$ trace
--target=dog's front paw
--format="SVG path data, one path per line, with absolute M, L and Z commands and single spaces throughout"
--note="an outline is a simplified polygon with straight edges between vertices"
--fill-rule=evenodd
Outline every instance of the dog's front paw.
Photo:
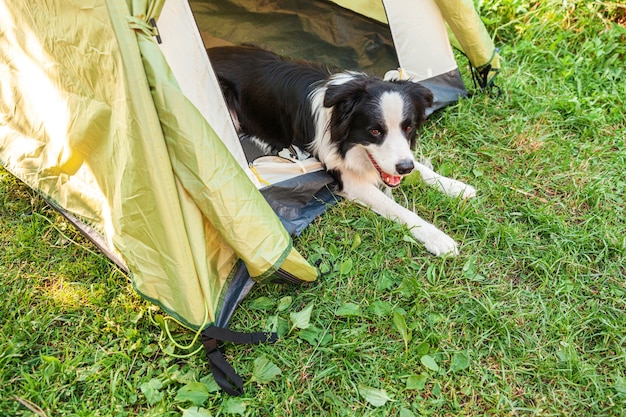
M 459 254 L 458 244 L 450 237 L 433 226 L 431 230 L 428 230 L 426 234 L 420 233 L 419 239 L 423 242 L 427 250 L 434 255 L 439 256 L 451 255 L 452 256 Z
M 443 193 L 451 197 L 460 197 L 464 199 L 474 198 L 478 192 L 475 188 L 460 181 L 455 180 L 447 178 L 439 180 L 439 187 Z
M 464 199 L 475 198 L 477 194 L 477 190 L 473 187 L 469 185 L 461 183 L 464 187 L 461 192 L 460 192 L 455 195 L 460 196 Z

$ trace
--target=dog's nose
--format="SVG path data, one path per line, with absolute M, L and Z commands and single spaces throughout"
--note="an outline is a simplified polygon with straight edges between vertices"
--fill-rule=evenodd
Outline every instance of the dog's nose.
M 414 167 L 414 164 L 412 160 L 408 159 L 400 161 L 396 164 L 396 170 L 398 174 L 403 175 L 408 174 L 413 171 Z

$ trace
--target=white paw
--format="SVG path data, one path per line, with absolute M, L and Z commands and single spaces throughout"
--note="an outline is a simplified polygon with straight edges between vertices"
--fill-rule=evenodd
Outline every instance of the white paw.
M 461 183 L 464 187 L 460 193 L 459 193 L 455 195 L 460 195 L 463 199 L 467 199 L 476 197 L 477 193 L 477 190 L 473 187 L 469 185 Z
M 472 198 L 476 196 L 477 192 L 475 188 L 462 182 L 455 180 L 447 178 L 441 178 L 438 182 L 438 188 L 445 194 L 451 197 L 456 197 L 460 196 L 464 199 Z
M 433 226 L 430 230 L 426 231 L 422 230 L 418 237 L 417 229 L 414 236 L 424 243 L 426 249 L 434 255 L 439 256 L 450 255 L 454 256 L 459 254 L 458 244 L 450 237 Z

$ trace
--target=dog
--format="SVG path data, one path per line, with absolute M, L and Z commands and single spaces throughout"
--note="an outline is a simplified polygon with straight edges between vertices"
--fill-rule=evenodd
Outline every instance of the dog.
M 337 182 L 339 194 L 350 200 L 359 202 L 385 217 L 406 225 L 417 240 L 423 243 L 428 251 L 435 255 L 458 255 L 458 245 L 452 238 L 413 212 L 396 203 L 391 196 L 390 189 L 400 186 L 403 177 L 417 170 L 424 182 L 437 188 L 449 196 L 467 198 L 474 197 L 477 192 L 474 188 L 461 182 L 441 176 L 425 165 L 416 161 L 413 152 L 418 128 L 425 122 L 426 109 L 433 104 L 433 96 L 430 90 L 416 82 L 397 79 L 385 80 L 357 72 L 335 70 L 313 63 L 287 59 L 267 50 L 248 45 L 242 46 L 222 46 L 208 49 L 209 60 L 216 75 L 237 132 L 253 140 L 267 150 L 276 152 L 294 145 L 307 151 L 320 161 L 326 170 Z

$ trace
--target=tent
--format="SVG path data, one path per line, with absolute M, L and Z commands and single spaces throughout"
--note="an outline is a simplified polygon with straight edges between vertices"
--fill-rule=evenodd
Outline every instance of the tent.
M 332 180 L 314 159 L 285 164 L 270 156 L 254 160 L 238 140 L 204 49 L 214 42 L 253 42 L 293 56 L 330 60 L 330 64 L 376 71 L 402 69 L 403 73 L 421 81 L 434 91 L 439 108 L 467 94 L 448 39 L 444 18 L 487 86 L 498 67 L 497 53 L 468 0 L 313 1 L 309 2 L 232 0 L 226 1 L 144 0 L 56 0 L 29 2 L 0 0 L 0 164 L 39 193 L 90 238 L 107 256 L 128 273 L 137 292 L 192 329 L 201 331 L 216 379 L 229 393 L 241 393 L 241 380 L 220 357 L 220 340 L 255 343 L 272 339 L 265 334 L 243 335 L 226 330 L 234 309 L 254 284 L 274 281 L 300 283 L 313 282 L 319 274 L 293 247 L 292 238 L 336 200 L 330 185 Z M 277 22 L 294 25 L 289 35 Z

